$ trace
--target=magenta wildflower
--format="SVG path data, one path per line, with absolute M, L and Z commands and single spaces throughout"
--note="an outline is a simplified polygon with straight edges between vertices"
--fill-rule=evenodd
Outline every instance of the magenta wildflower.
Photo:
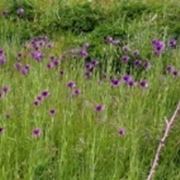
M 6 63 L 6 59 L 5 54 L 3 50 L 4 49 L 0 49 L 0 65 L 4 65 Z
M 135 50 L 132 54 L 134 55 L 132 56 L 138 57 L 140 54 L 139 50 Z
M 148 84 L 147 80 L 141 80 L 139 83 L 139 85 L 143 88 L 148 88 L 149 84 Z
M 104 111 L 105 107 L 103 104 L 97 104 L 95 108 L 96 112 L 100 112 Z
M 142 62 L 142 67 L 146 70 L 147 70 L 151 69 L 151 65 L 152 66 L 150 62 L 147 60 L 146 60 Z
M 130 50 L 129 46 L 126 45 L 122 47 L 122 50 L 125 52 L 129 52 Z
M 167 73 L 172 74 L 175 69 L 174 66 L 171 65 L 167 65 L 166 70 Z
M 38 62 L 40 62 L 43 58 L 43 54 L 40 52 L 42 51 L 36 50 L 31 53 L 33 59 L 37 61 Z
M 73 96 L 77 96 L 80 95 L 81 91 L 80 89 L 76 88 L 77 89 L 73 89 L 72 94 Z
M 23 75 L 27 75 L 29 73 L 30 67 L 29 65 L 23 65 L 25 66 L 21 67 L 21 74 Z
M 32 136 L 36 138 L 40 137 L 42 133 L 41 129 L 40 128 L 36 128 L 32 130 Z
M 138 68 L 142 67 L 142 61 L 140 60 L 135 60 L 133 63 L 136 68 Z
M 128 62 L 130 58 L 129 56 L 125 55 L 124 56 L 123 55 L 121 59 L 123 63 L 128 63 Z
M 88 55 L 87 49 L 84 48 L 80 50 L 80 56 L 84 58 L 86 58 Z
M 155 39 L 155 40 L 152 41 L 153 49 L 154 49 L 154 53 L 159 56 L 160 55 L 164 52 L 165 48 L 165 43 L 163 41 Z
M 44 98 L 47 98 L 50 94 L 48 90 L 45 90 L 41 92 L 41 96 Z
M 56 110 L 53 108 L 49 110 L 49 115 L 52 117 L 56 115 Z
M 120 136 L 125 136 L 126 133 L 125 128 L 119 128 L 118 132 Z
M 72 81 L 71 81 L 67 83 L 67 87 L 71 88 L 71 89 L 76 87 L 76 83 Z
M 18 71 L 20 71 L 22 66 L 22 64 L 20 63 L 15 63 L 14 66 Z
M 105 42 L 108 44 L 112 44 L 113 40 L 114 39 L 110 36 L 108 36 L 105 38 Z
M 2 89 L 3 93 L 6 94 L 10 92 L 10 87 L 8 86 L 3 86 Z
M 170 39 L 168 43 L 169 47 L 172 48 L 176 48 L 177 42 L 175 39 Z
M 4 133 L 5 129 L 2 127 L 0 127 L 0 135 Z
M 111 86 L 114 87 L 118 87 L 120 84 L 120 80 L 118 79 L 112 79 L 111 82 Z

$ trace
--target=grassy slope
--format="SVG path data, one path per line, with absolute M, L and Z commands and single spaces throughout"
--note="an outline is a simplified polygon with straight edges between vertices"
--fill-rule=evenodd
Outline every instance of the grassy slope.
M 23 32 L 33 34 L 31 30 L 25 28 L 27 24 L 22 19 L 15 23 L 8 20 L 1 19 L 1 32 L 0 46 L 4 48 L 8 57 L 8 62 L 4 67 L 0 69 L 0 85 L 7 84 L 11 86 L 11 92 L 8 97 L 0 101 L 0 126 L 5 127 L 6 131 L 0 138 L 0 172 L 2 180 L 21 179 L 31 179 L 44 180 L 55 179 L 59 180 L 78 179 L 116 180 L 121 179 L 138 180 L 145 179 L 163 129 L 165 117 L 170 117 L 180 96 L 180 80 L 172 77 L 162 75 L 164 61 L 169 61 L 180 69 L 180 54 L 178 49 L 173 51 L 171 55 L 165 55 L 161 58 L 153 58 L 154 67 L 147 76 L 150 84 L 149 89 L 144 91 L 136 88 L 130 89 L 122 86 L 117 89 L 110 88 L 109 82 L 105 82 L 99 85 L 96 76 L 90 81 L 84 80 L 81 65 L 71 64 L 75 67 L 70 68 L 70 63 L 66 62 L 62 65 L 66 75 L 61 79 L 59 76 L 58 71 L 50 72 L 46 69 L 46 61 L 39 65 L 29 58 L 22 61 L 28 62 L 32 68 L 30 73 L 27 77 L 23 77 L 13 69 L 16 54 L 21 48 L 21 44 L 24 36 Z M 161 8 L 153 12 L 136 17 L 130 21 L 124 21 L 123 18 L 111 15 L 107 23 L 119 26 L 127 33 L 126 41 L 134 47 L 140 49 L 145 56 L 150 50 L 150 42 L 152 38 L 157 37 L 165 39 L 170 35 L 171 31 L 169 16 L 173 13 L 178 13 L 178 3 L 174 6 L 175 1 L 166 1 Z M 180 173 L 179 158 L 180 154 L 179 129 L 179 123 L 178 121 L 168 140 L 166 148 L 163 152 L 155 180 L 176 180 L 180 179 Z M 55 42 L 55 48 L 48 54 L 58 54 L 68 47 L 86 41 L 95 42 L 101 51 L 101 37 L 97 34 L 103 32 L 107 22 L 96 27 L 95 30 L 85 35 L 74 34 L 70 32 L 65 32 L 60 30 L 50 35 Z M 33 0 L 34 6 L 38 11 L 42 11 L 45 13 L 40 23 L 45 24 L 50 21 L 57 8 L 57 1 L 50 1 L 46 4 L 44 0 L 38 1 Z M 42 107 L 34 108 L 32 105 L 33 98 L 42 90 L 48 88 L 52 95 Z M 82 93 L 81 97 L 73 98 L 69 97 L 69 92 L 66 87 L 66 83 L 70 80 L 75 80 Z M 31 130 L 35 127 L 39 127 L 43 129 L 43 136 L 38 139 L 31 138 Z M 94 112 L 94 105 L 97 103 L 102 103 L 106 105 L 105 111 L 99 114 Z M 52 120 L 48 115 L 48 110 L 52 107 L 57 108 L 57 116 Z M 120 138 L 117 131 L 121 127 L 126 128 L 126 136 Z M 113 9 L 113 5 L 107 7 L 107 3 L 100 1 L 108 11 L 118 12 L 118 8 Z M 157 4 L 153 1 L 148 0 L 145 4 L 149 7 L 159 7 L 160 1 Z M 6 5 L 7 1 L 1 1 L 1 6 L 3 10 Z M 5 113 L 10 113 L 10 120 L 5 119 Z M 108 32 L 113 32 L 113 29 L 109 29 Z M 153 15 L 157 12 L 157 17 Z

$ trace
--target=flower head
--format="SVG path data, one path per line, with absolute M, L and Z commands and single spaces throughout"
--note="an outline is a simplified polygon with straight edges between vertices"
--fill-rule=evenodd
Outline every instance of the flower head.
M 123 55 L 121 59 L 123 63 L 128 63 L 130 58 L 129 56 L 125 55 L 124 56 Z
M 119 128 L 118 132 L 120 136 L 124 136 L 126 133 L 125 128 Z
M 2 127 L 0 127 L 0 135 L 4 133 L 5 129 Z
M 141 80 L 139 83 L 140 87 L 144 88 L 148 88 L 149 84 L 148 84 L 147 80 Z
M 177 43 L 176 39 L 170 39 L 168 43 L 169 47 L 172 48 L 176 48 Z
M 56 115 L 56 110 L 53 108 L 49 110 L 49 115 L 52 117 Z
M 105 107 L 105 105 L 101 104 L 97 104 L 95 108 L 96 112 L 100 112 L 104 111 Z
M 112 79 L 111 82 L 112 87 L 118 87 L 120 84 L 120 80 L 118 79 Z
M 71 81 L 67 83 L 67 87 L 71 88 L 71 89 L 76 87 L 76 83 L 72 81 Z
M 41 136 L 42 132 L 40 128 L 36 128 L 32 130 L 32 136 L 36 138 Z
M 165 48 L 165 43 L 163 41 L 155 39 L 155 40 L 152 41 L 152 45 L 154 50 L 154 53 L 159 56 L 160 55 L 164 52 Z

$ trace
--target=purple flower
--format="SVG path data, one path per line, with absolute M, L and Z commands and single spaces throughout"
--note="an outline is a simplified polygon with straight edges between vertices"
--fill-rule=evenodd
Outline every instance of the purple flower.
M 108 44 L 112 44 L 113 40 L 114 39 L 110 36 L 107 36 L 105 40 L 106 43 Z
M 22 64 L 20 63 L 15 63 L 14 66 L 18 71 L 20 71 L 22 66 Z
M 29 65 L 23 65 L 25 66 L 21 67 L 21 72 L 23 75 L 27 75 L 29 73 L 30 67 Z
M 135 82 L 132 76 L 130 75 L 124 75 L 122 78 L 123 80 L 126 84 L 127 85 L 130 87 L 134 86 L 135 84 Z
M 10 89 L 10 87 L 8 86 L 3 86 L 2 89 L 3 93 L 5 94 L 9 93 Z
M 40 105 L 40 101 L 36 100 L 33 102 L 34 107 L 35 106 L 39 106 Z
M 142 67 L 142 61 L 140 60 L 135 60 L 133 63 L 136 68 L 138 68 Z
M 126 83 L 134 79 L 133 78 L 131 75 L 124 75 L 123 78 L 124 82 Z
M 41 97 L 42 95 L 43 99 L 48 97 L 50 94 L 48 90 L 45 90 L 41 92 Z
M 71 89 L 76 87 L 76 83 L 72 81 L 71 81 L 67 83 L 67 87 L 71 88 Z
M 175 39 L 170 39 L 168 43 L 169 47 L 172 48 L 176 48 L 177 42 Z
M 32 136 L 36 138 L 40 137 L 42 133 L 41 129 L 40 128 L 36 128 L 32 130 Z
M 0 135 L 4 133 L 5 129 L 2 127 L 0 127 Z
M 118 79 L 112 79 L 111 82 L 112 87 L 118 87 L 120 84 L 120 80 Z
M 86 58 L 88 55 L 87 49 L 84 48 L 80 50 L 80 56 L 84 58 Z
M 123 61 L 121 62 L 127 63 L 128 63 L 128 62 L 130 58 L 129 56 L 125 55 L 123 56 L 122 56 L 121 60 Z
M 53 108 L 49 110 L 49 115 L 52 117 L 56 115 L 56 110 Z
M 166 68 L 166 72 L 170 74 L 172 74 L 175 69 L 174 66 L 170 65 L 169 64 Z
M 0 49 L 0 65 L 4 65 L 6 63 L 6 59 L 3 49 Z
M 100 112 L 104 111 L 105 107 L 103 104 L 97 104 L 95 108 L 96 112 Z
M 112 42 L 113 46 L 114 44 L 115 46 L 120 44 L 120 40 L 116 39 L 115 38 Z
M 43 58 L 43 53 L 42 55 L 41 51 L 36 50 L 31 53 L 33 59 L 37 61 L 38 62 L 40 62 Z
M 72 93 L 73 96 L 77 96 L 80 95 L 81 91 L 81 90 L 77 88 L 73 90 Z
M 165 43 L 163 41 L 155 39 L 155 40 L 152 41 L 153 49 L 154 49 L 154 53 L 159 56 L 160 55 L 164 52 L 165 48 Z
M 179 74 L 178 70 L 175 69 L 172 73 L 174 77 L 180 76 L 179 75 Z
M 120 136 L 125 136 L 126 133 L 125 128 L 119 128 L 118 132 Z
M 133 56 L 138 57 L 140 55 L 139 50 L 136 50 L 133 52 Z
M 127 46 L 123 46 L 122 49 L 124 52 L 129 52 L 130 50 L 129 46 L 125 45 Z
M 144 88 L 148 88 L 149 84 L 148 84 L 147 80 L 141 80 L 139 83 L 140 87 Z
M 150 62 L 147 60 L 145 60 L 142 64 L 143 68 L 146 70 L 147 70 L 151 69 L 151 65 L 152 66 Z

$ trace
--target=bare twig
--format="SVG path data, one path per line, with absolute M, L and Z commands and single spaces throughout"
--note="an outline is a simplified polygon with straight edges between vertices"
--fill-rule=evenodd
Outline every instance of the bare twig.
M 180 111 L 180 102 L 179 102 L 172 116 L 169 121 L 167 120 L 166 119 L 166 123 L 163 136 L 160 141 L 156 152 L 155 157 L 152 164 L 151 168 L 149 172 L 149 174 L 146 180 L 152 180 L 153 177 L 155 173 L 156 167 L 157 167 L 160 156 L 161 151 L 164 146 L 166 140 L 168 136 L 172 126 L 174 123 L 177 116 Z

